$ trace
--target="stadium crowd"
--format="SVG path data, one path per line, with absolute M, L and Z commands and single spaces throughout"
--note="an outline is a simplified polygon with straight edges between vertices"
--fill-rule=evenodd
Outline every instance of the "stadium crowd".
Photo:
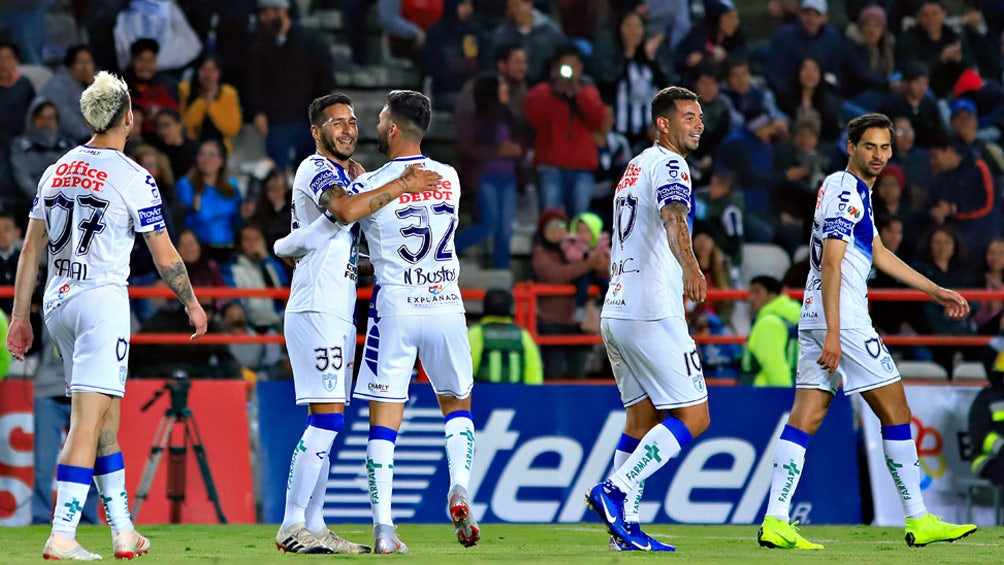
M 510 245 L 520 195 L 531 194 L 537 226 L 528 270 L 536 281 L 578 285 L 578 296 L 541 298 L 538 313 L 540 334 L 596 333 L 599 310 L 584 292 L 608 276 L 612 194 L 630 159 L 654 141 L 649 104 L 656 92 L 669 85 L 683 85 L 700 94 L 706 128 L 699 147 L 690 157 L 695 193 L 694 249 L 712 289 L 748 286 L 740 270 L 747 243 L 775 245 L 786 253 L 792 272 L 767 273 L 790 288 L 804 285 L 814 198 L 821 180 L 847 163 L 845 123 L 867 111 L 880 111 L 895 120 L 895 155 L 876 184 L 874 216 L 884 245 L 938 284 L 953 288 L 1004 288 L 1001 190 L 1004 179 L 1004 90 L 1002 82 L 1004 4 L 991 0 L 846 0 L 776 0 L 756 5 L 758 16 L 771 25 L 753 30 L 744 24 L 747 6 L 727 0 L 377 0 L 375 14 L 384 38 L 382 53 L 374 53 L 365 36 L 371 2 L 266 0 L 230 2 L 93 0 L 50 2 L 23 14 L 0 10 L 0 276 L 11 285 L 28 208 L 45 167 L 90 136 L 77 102 L 98 69 L 121 73 L 131 89 L 137 132 L 125 152 L 153 174 L 164 197 L 168 226 L 196 286 L 287 287 L 292 268 L 272 255 L 272 243 L 289 232 L 291 170 L 314 149 L 305 110 L 312 99 L 339 88 L 329 35 L 300 21 L 314 9 L 340 8 L 352 64 L 414 65 L 422 71 L 436 112 L 454 114 L 456 163 L 465 192 L 464 214 L 456 242 L 464 258 L 520 275 Z M 948 320 L 935 304 L 875 305 L 875 322 L 885 334 L 996 334 L 1002 331 L 1004 302 L 985 302 L 966 321 Z M 195 374 L 238 377 L 243 369 L 267 378 L 288 377 L 288 361 L 265 345 L 185 348 Z M 231 302 L 203 300 L 220 333 L 267 334 L 280 331 L 282 304 L 264 298 Z M 687 304 L 694 333 L 747 333 L 751 321 L 729 302 Z M 252 127 L 262 135 L 272 168 L 259 178 L 231 174 L 239 164 L 229 158 L 241 127 Z M 176 303 L 145 300 L 134 304 L 136 330 L 185 331 L 187 319 Z M 589 372 L 589 349 L 547 347 L 542 352 L 545 378 L 584 378 Z M 44 43 L 44 11 L 70 8 L 77 15 L 78 35 L 89 41 L 60 49 Z M 741 378 L 744 353 L 740 347 L 702 347 L 706 374 Z M 133 355 L 136 375 L 164 374 L 164 364 L 179 358 L 170 346 L 138 346 Z M 978 351 L 915 347 L 897 351 L 905 358 L 936 361 L 950 370 L 957 357 L 978 358 Z M 149 253 L 141 243 L 133 250 L 131 283 L 153 285 L 158 277 Z M 60 58 L 46 84 L 33 83 L 26 70 Z M 896 287 L 897 281 L 878 275 L 873 286 Z M 0 306 L 10 316 L 9 299 Z

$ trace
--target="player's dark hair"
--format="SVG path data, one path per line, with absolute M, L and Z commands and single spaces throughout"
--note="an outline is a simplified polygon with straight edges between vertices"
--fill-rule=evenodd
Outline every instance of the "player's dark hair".
M 347 95 L 336 92 L 314 99 L 308 107 L 308 117 L 311 124 L 318 127 L 322 126 L 325 120 L 324 111 L 329 107 L 338 104 L 342 104 L 352 107 L 352 99 Z
M 68 68 L 72 66 L 76 63 L 78 55 L 82 52 L 92 54 L 91 48 L 85 44 L 77 44 L 68 48 L 65 54 L 62 62 L 63 66 Z
M 672 86 L 660 90 L 653 99 L 651 105 L 651 113 L 652 121 L 655 122 L 658 117 L 668 117 L 672 112 L 676 110 L 676 100 L 691 100 L 696 102 L 700 99 L 697 94 L 690 90 L 682 87 Z
M 762 286 L 766 289 L 768 293 L 775 294 L 781 293 L 782 289 L 782 282 L 775 278 L 767 275 L 760 275 L 751 279 L 749 284 L 751 288 L 755 284 Z
M 484 315 L 499 316 L 511 316 L 513 309 L 513 296 L 509 291 L 501 288 L 494 288 L 486 291 L 483 303 L 483 311 Z
M 135 57 L 147 51 L 152 51 L 155 55 L 159 54 L 160 46 L 156 40 L 148 37 L 139 38 L 130 45 L 130 56 Z
M 431 118 L 431 106 L 430 99 L 422 93 L 409 90 L 392 90 L 386 97 L 388 111 L 392 119 L 404 133 L 417 140 L 421 140 L 428 128 Z
M 847 127 L 848 139 L 851 144 L 857 145 L 865 132 L 869 129 L 886 129 L 890 135 L 890 141 L 895 137 L 892 121 L 886 115 L 878 113 L 868 113 L 855 118 L 848 122 Z

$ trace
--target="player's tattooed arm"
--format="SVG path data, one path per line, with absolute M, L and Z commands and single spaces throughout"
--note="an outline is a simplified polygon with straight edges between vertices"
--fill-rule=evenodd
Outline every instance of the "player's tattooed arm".
M 679 202 L 671 202 L 661 208 L 660 212 L 666 232 L 670 249 L 683 271 L 684 292 L 686 297 L 697 302 L 702 302 L 706 299 L 707 283 L 693 250 L 691 235 L 687 221 L 689 210 L 686 204 Z
M 336 193 L 332 193 L 328 201 L 323 200 L 324 196 L 329 193 L 331 189 L 325 191 L 322 195 L 321 203 L 335 219 L 346 224 L 353 222 L 374 213 L 406 192 L 420 192 L 424 190 L 433 190 L 442 179 L 441 175 L 433 171 L 422 168 L 418 165 L 408 166 L 398 178 L 394 179 L 374 190 L 361 193 L 348 195 L 342 187 L 338 187 L 341 197 L 335 197 Z
M 322 207 L 329 208 L 332 202 L 336 199 L 345 197 L 347 194 L 344 188 L 339 185 L 335 184 L 324 190 L 319 197 L 319 202 Z
M 196 301 L 193 289 L 185 266 L 170 240 L 166 229 L 160 229 L 144 233 L 144 237 L 154 256 L 155 263 L 162 278 L 167 285 L 176 295 L 182 304 L 189 305 Z
M 394 197 L 389 194 L 385 193 L 372 197 L 369 202 L 370 214 L 374 213 L 380 209 L 387 204 L 394 200 Z

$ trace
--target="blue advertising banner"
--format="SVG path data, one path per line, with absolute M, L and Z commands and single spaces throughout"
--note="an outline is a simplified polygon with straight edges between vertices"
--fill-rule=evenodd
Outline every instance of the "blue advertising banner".
M 477 447 L 470 491 L 475 513 L 484 522 L 574 523 L 595 519 L 583 502 L 584 491 L 607 476 L 624 421 L 624 412 L 614 386 L 557 386 L 483 385 L 475 388 L 473 415 L 477 432 Z M 647 523 L 755 524 L 763 517 L 773 469 L 773 444 L 786 422 L 793 397 L 793 389 L 712 387 L 710 391 L 711 428 L 647 481 L 641 518 Z M 395 451 L 394 518 L 411 522 L 446 522 L 446 504 L 449 476 L 444 452 L 443 418 L 430 385 L 414 383 Z M 842 394 L 832 401 L 830 413 L 810 445 L 801 483 L 793 499 L 792 518 L 807 524 L 854 524 L 862 521 L 856 450 L 850 403 Z M 294 406 L 292 381 L 258 383 L 262 472 L 265 522 L 276 523 L 282 519 L 290 456 L 306 422 L 306 408 Z M 324 514 L 331 523 L 371 521 L 366 473 L 364 466 L 368 427 L 368 405 L 356 400 L 346 410 L 346 427 L 334 443 Z

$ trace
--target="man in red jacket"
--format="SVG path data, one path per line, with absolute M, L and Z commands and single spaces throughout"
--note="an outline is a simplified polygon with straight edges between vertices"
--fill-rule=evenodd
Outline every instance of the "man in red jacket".
M 524 106 L 526 119 L 536 133 L 534 162 L 538 175 L 540 209 L 563 208 L 570 217 L 587 210 L 592 196 L 593 172 L 598 166 L 598 150 L 592 134 L 601 128 L 604 117 L 604 106 L 597 89 L 591 84 L 585 84 L 582 75 L 583 66 L 579 52 L 573 45 L 557 50 L 550 67 L 550 79 L 535 86 L 527 95 Z

